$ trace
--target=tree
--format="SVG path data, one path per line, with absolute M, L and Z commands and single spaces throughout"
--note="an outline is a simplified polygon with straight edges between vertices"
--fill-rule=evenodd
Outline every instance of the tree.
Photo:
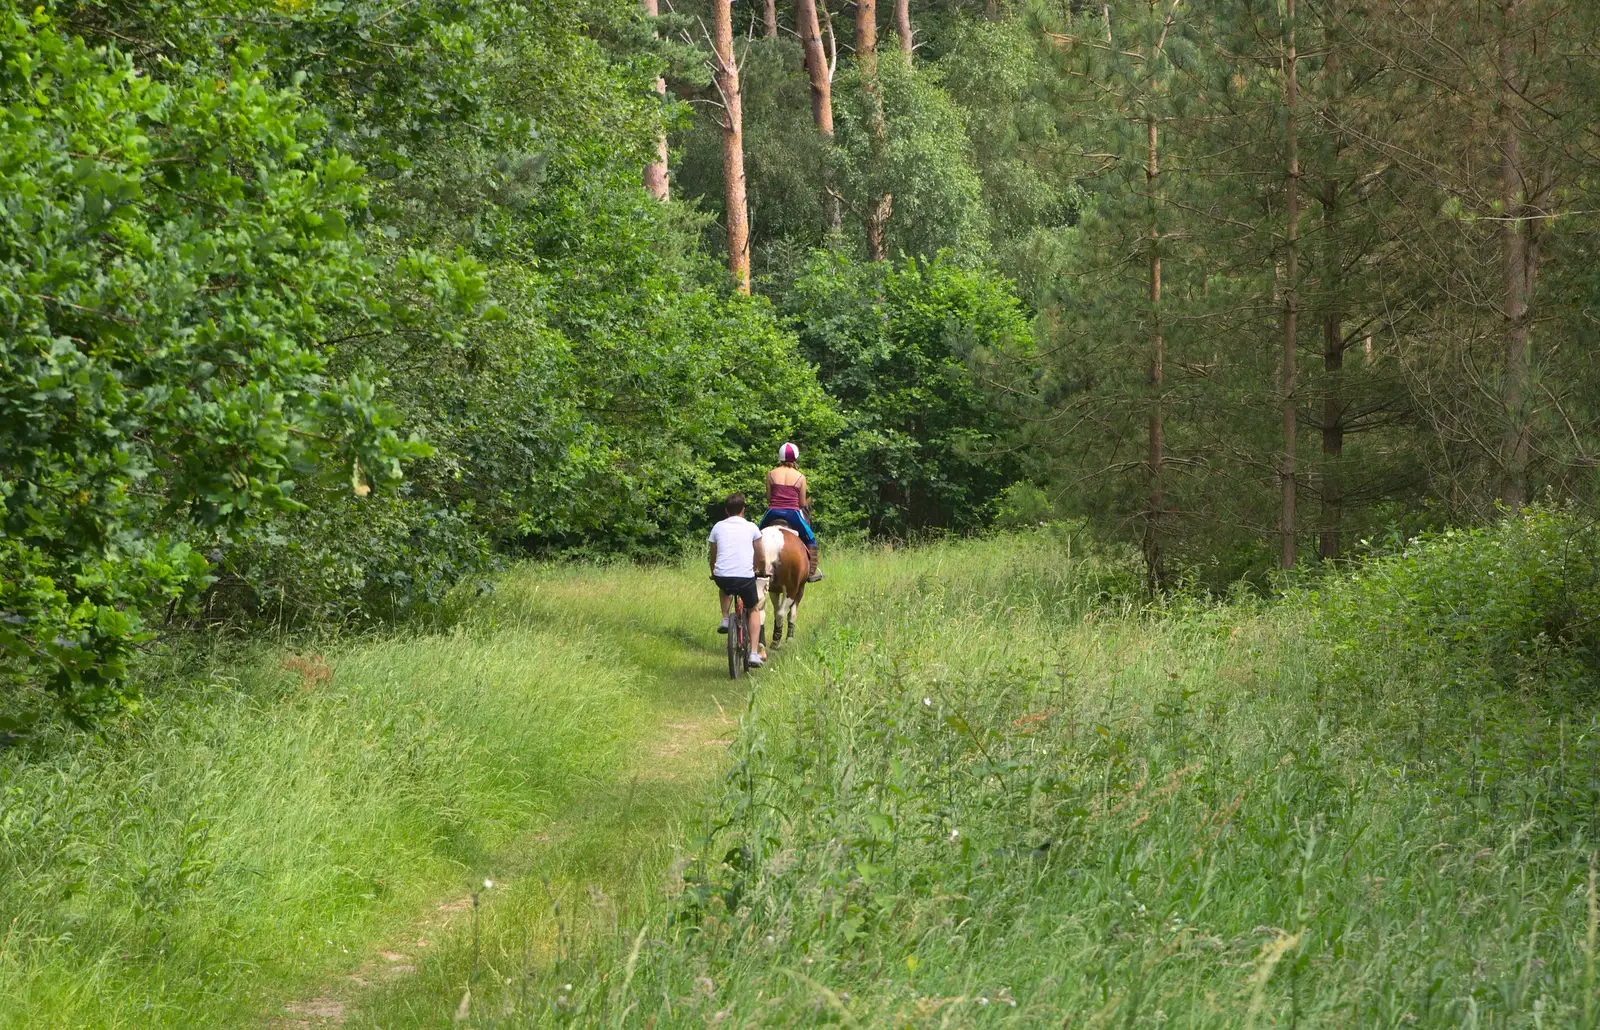
M 1286 0 L 1284 23 L 1284 49 L 1282 62 L 1285 153 L 1285 229 L 1281 374 L 1283 423 L 1282 510 L 1280 529 L 1280 566 L 1285 569 L 1293 568 L 1296 561 L 1296 519 L 1298 407 L 1296 367 L 1298 358 L 1300 167 L 1298 144 L 1299 64 L 1295 37 L 1296 25 L 1296 0 Z
M 907 61 L 911 60 L 914 50 L 913 31 L 909 7 L 909 0 L 894 0 L 894 24 L 899 46 Z
M 832 145 L 834 134 L 831 84 L 835 65 L 827 59 L 823 49 L 821 32 L 817 14 L 817 0 L 795 0 L 796 31 L 800 38 L 803 50 L 805 67 L 810 87 L 813 117 L 817 131 L 825 148 Z M 824 205 L 827 215 L 827 231 L 837 234 L 841 225 L 841 210 L 838 198 L 830 194 Z M 825 191 L 833 184 L 825 182 Z
M 398 435 L 394 409 L 378 401 L 367 377 L 327 375 L 335 317 L 371 318 L 359 286 L 370 271 L 351 227 L 366 205 L 358 165 L 338 153 L 311 156 L 320 121 L 292 91 L 272 88 L 254 65 L 261 51 L 241 46 L 225 79 L 201 72 L 155 83 L 114 47 L 92 49 L 41 11 L 28 20 L 14 10 L 0 14 L 0 42 L 9 57 L 0 73 L 0 132 L 9 153 L 0 184 L 13 203 L 0 235 L 5 285 L 0 290 L 0 518 L 0 673 L 10 689 L 43 682 L 79 721 L 134 699 L 124 676 L 151 612 L 178 604 L 208 582 L 208 562 L 199 555 L 272 514 L 301 508 L 299 485 L 329 467 L 359 496 L 398 480 L 401 460 L 426 453 L 424 444 Z M 458 263 L 458 309 L 484 300 L 474 264 Z
M 655 158 L 645 165 L 643 179 L 646 190 L 659 201 L 667 201 L 670 195 L 667 141 L 665 131 L 657 134 Z M 659 0 L 640 0 L 643 14 L 652 21 L 659 17 Z M 655 82 L 655 91 L 664 101 L 667 93 L 665 76 L 657 75 Z
M 784 311 L 798 335 L 803 353 L 817 366 L 820 383 L 840 402 L 847 426 L 833 446 L 838 486 L 872 533 L 899 537 L 939 530 L 968 531 L 986 526 L 1005 490 L 1022 473 L 1021 457 L 1010 446 L 1006 415 L 988 400 L 983 381 L 988 365 L 1030 360 L 1033 334 L 1008 282 L 990 273 L 964 268 L 944 258 L 862 262 L 820 250 L 814 254 L 786 297 Z
M 724 216 L 727 240 L 728 263 L 737 291 L 748 294 L 750 290 L 750 246 L 743 144 L 742 114 L 738 67 L 733 50 L 731 0 L 712 0 L 712 45 L 713 77 L 722 112 L 721 116 L 724 192 Z

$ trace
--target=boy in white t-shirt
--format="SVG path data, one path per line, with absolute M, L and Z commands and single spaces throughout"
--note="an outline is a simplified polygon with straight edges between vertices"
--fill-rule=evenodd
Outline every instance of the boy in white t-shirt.
M 758 645 L 761 607 L 757 589 L 756 577 L 769 575 L 760 548 L 761 530 L 743 517 L 746 499 L 742 493 L 734 492 L 725 499 L 724 510 L 727 517 L 713 527 L 708 537 L 711 578 L 719 586 L 722 618 L 718 633 L 728 633 L 731 596 L 738 596 L 744 601 L 748 622 L 748 639 L 750 643 L 750 666 L 763 664 Z

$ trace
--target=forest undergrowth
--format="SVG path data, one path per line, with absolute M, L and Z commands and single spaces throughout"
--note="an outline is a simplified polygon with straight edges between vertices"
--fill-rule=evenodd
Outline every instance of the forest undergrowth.
M 1600 832 L 1600 740 L 1592 645 L 1593 529 L 1559 515 L 1537 512 L 1480 532 L 1441 535 L 1357 570 L 1293 584 L 1278 599 L 1174 600 L 1159 608 L 1124 601 L 1134 565 L 1049 532 L 866 556 L 819 638 L 754 694 L 721 791 L 663 879 L 651 917 L 633 922 L 568 913 L 565 961 L 529 969 L 515 941 L 551 912 L 535 893 L 500 900 L 475 953 L 458 941 L 452 975 L 397 986 L 372 1000 L 367 1026 L 444 1026 L 479 960 L 469 1024 L 483 1026 L 1539 1026 L 1592 1027 L 1600 1017 L 1595 849 Z

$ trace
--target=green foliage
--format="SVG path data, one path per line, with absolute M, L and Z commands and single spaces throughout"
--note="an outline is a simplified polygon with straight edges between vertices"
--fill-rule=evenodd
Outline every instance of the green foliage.
M 399 436 L 394 413 L 363 376 L 327 377 L 324 340 L 333 318 L 376 315 L 359 288 L 366 268 L 349 227 L 366 200 L 357 165 L 336 153 L 310 154 L 320 121 L 293 93 L 272 88 L 253 66 L 260 52 L 241 47 L 224 77 L 179 75 L 165 84 L 140 75 L 128 56 L 66 37 L 45 12 L 28 19 L 11 9 L 1 14 L 0 135 L 9 154 L 0 178 L 6 213 L 0 236 L 6 283 L 0 289 L 0 488 L 6 537 L 0 552 L 0 669 L 9 685 L 43 682 L 78 719 L 128 700 L 123 678 L 149 610 L 177 602 L 206 580 L 206 566 L 188 540 L 215 541 L 274 512 L 296 510 L 296 483 L 324 462 L 360 493 L 399 479 L 400 459 L 426 452 L 423 444 Z
M 999 267 L 1019 284 L 1027 301 L 1040 308 L 1065 263 L 1057 245 L 1064 229 L 1076 223 L 1085 195 L 1080 166 L 1072 153 L 1073 132 L 1058 123 L 1065 120 L 1053 103 L 1047 63 L 1039 59 L 1037 31 L 1025 21 L 1013 19 L 994 22 L 961 22 L 942 39 L 945 48 L 930 71 L 961 110 L 991 226 L 991 250 Z
M 1323 629 L 1328 648 L 1341 656 L 1337 674 L 1371 678 L 1367 668 L 1375 661 L 1408 669 L 1408 677 L 1433 689 L 1493 690 L 1536 687 L 1592 692 L 1600 683 L 1600 534 L 1591 520 L 1556 510 L 1533 509 L 1489 527 L 1470 530 L 1447 530 L 1408 541 L 1401 553 L 1381 559 L 1294 596 L 1308 611 L 1322 614 L 1313 622 Z
M 834 83 L 835 141 L 828 160 L 848 217 L 853 214 L 859 224 L 885 194 L 893 196 L 893 209 L 885 234 L 885 253 L 930 258 L 945 250 L 970 260 L 986 256 L 990 216 L 983 202 L 983 184 L 974 165 L 963 112 L 934 80 L 915 71 L 898 53 L 883 53 L 869 91 L 854 68 L 839 75 Z
M 836 254 L 816 252 L 785 298 L 785 311 L 798 332 L 803 353 L 817 364 L 819 380 L 844 410 L 849 426 L 835 448 L 841 488 L 872 533 L 900 537 L 937 528 L 966 531 L 987 526 L 1002 492 L 1019 473 L 1020 463 L 1003 442 L 1009 431 L 980 383 L 981 366 L 1002 357 L 1026 357 L 1031 351 L 1031 328 L 1007 282 L 988 272 L 962 267 L 943 255 L 930 261 L 912 259 L 878 264 L 855 262 Z
M 706 499 L 733 486 L 752 490 L 778 441 L 829 439 L 840 420 L 766 304 L 729 295 L 721 271 L 695 247 L 704 219 L 645 197 L 637 178 L 658 126 L 677 117 L 645 88 L 674 47 L 656 44 L 636 11 L 551 2 L 301 2 L 261 6 L 228 0 L 185 0 L 154 5 L 70 4 L 62 15 L 103 49 L 80 46 L 74 61 L 105 64 L 105 82 L 79 74 L 78 96 L 109 95 L 111 128 L 134 139 L 131 151 L 84 146 L 157 206 L 124 205 L 55 152 L 62 206 L 89 195 L 87 234 L 57 273 L 63 281 L 145 245 L 128 282 L 108 279 L 79 296 L 53 283 L 34 292 L 61 300 L 50 312 L 78 340 L 120 339 L 115 375 L 148 391 L 183 389 L 172 401 L 132 395 L 128 416 L 109 415 L 103 446 L 126 471 L 71 473 L 101 483 L 71 503 L 106 519 L 99 541 L 60 544 L 122 564 L 114 576 L 84 565 L 77 588 L 22 550 L 10 562 L 38 573 L 0 608 L 27 623 L 20 598 L 55 621 L 14 636 L 14 679 L 29 679 L 49 648 L 79 716 L 120 691 L 142 611 L 181 600 L 220 576 L 204 599 L 207 616 L 323 624 L 398 619 L 439 604 L 454 584 L 528 548 L 669 553 L 702 518 Z M 40 115 L 63 133 L 99 131 L 59 105 Z M 397 459 L 422 455 L 398 496 L 363 496 L 398 479 Z M 95 204 L 106 194 L 110 237 L 96 239 Z M 138 310 L 117 310 L 93 290 L 137 298 Z M 79 486 L 63 481 L 45 493 L 74 498 Z M 398 437 L 400 425 L 432 447 Z M 82 369 L 89 390 L 102 371 Z M 61 440 L 83 428 L 63 421 Z

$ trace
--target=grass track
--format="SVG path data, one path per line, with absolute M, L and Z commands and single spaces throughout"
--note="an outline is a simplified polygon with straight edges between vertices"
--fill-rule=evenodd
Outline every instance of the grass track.
M 0 782 L 0 1027 L 169 1027 L 316 1024 L 373 991 L 352 980 L 407 965 L 425 982 L 470 919 L 452 910 L 485 878 L 508 885 L 484 895 L 485 911 L 526 884 L 587 897 L 590 887 L 625 900 L 679 818 L 701 799 L 743 698 L 723 672 L 712 589 L 696 571 L 529 567 L 509 575 L 448 634 L 359 642 L 308 656 L 258 648 L 230 669 L 213 668 L 157 692 L 144 719 L 49 756 L 5 755 Z M 407 958 L 384 962 L 379 949 Z
M 28 1006 L 0 1013 L 5 1026 L 313 1026 L 336 1013 L 346 1027 L 1005 1026 L 1600 1027 L 1600 708 L 1590 685 L 1552 680 L 1548 653 L 1508 685 L 1427 635 L 1406 638 L 1383 576 L 1277 602 L 1176 603 L 1160 613 L 1124 605 L 1130 565 L 1044 533 L 836 559 L 803 615 L 801 645 L 757 676 L 751 705 L 729 691 L 701 571 L 523 569 L 447 636 L 374 642 L 329 655 L 332 680 L 315 684 L 261 656 L 224 688 L 176 693 L 167 709 L 112 747 L 5 767 L 4 858 L 19 876 L 1 880 L 0 996 Z M 458 904 L 486 876 L 499 881 L 473 917 Z

